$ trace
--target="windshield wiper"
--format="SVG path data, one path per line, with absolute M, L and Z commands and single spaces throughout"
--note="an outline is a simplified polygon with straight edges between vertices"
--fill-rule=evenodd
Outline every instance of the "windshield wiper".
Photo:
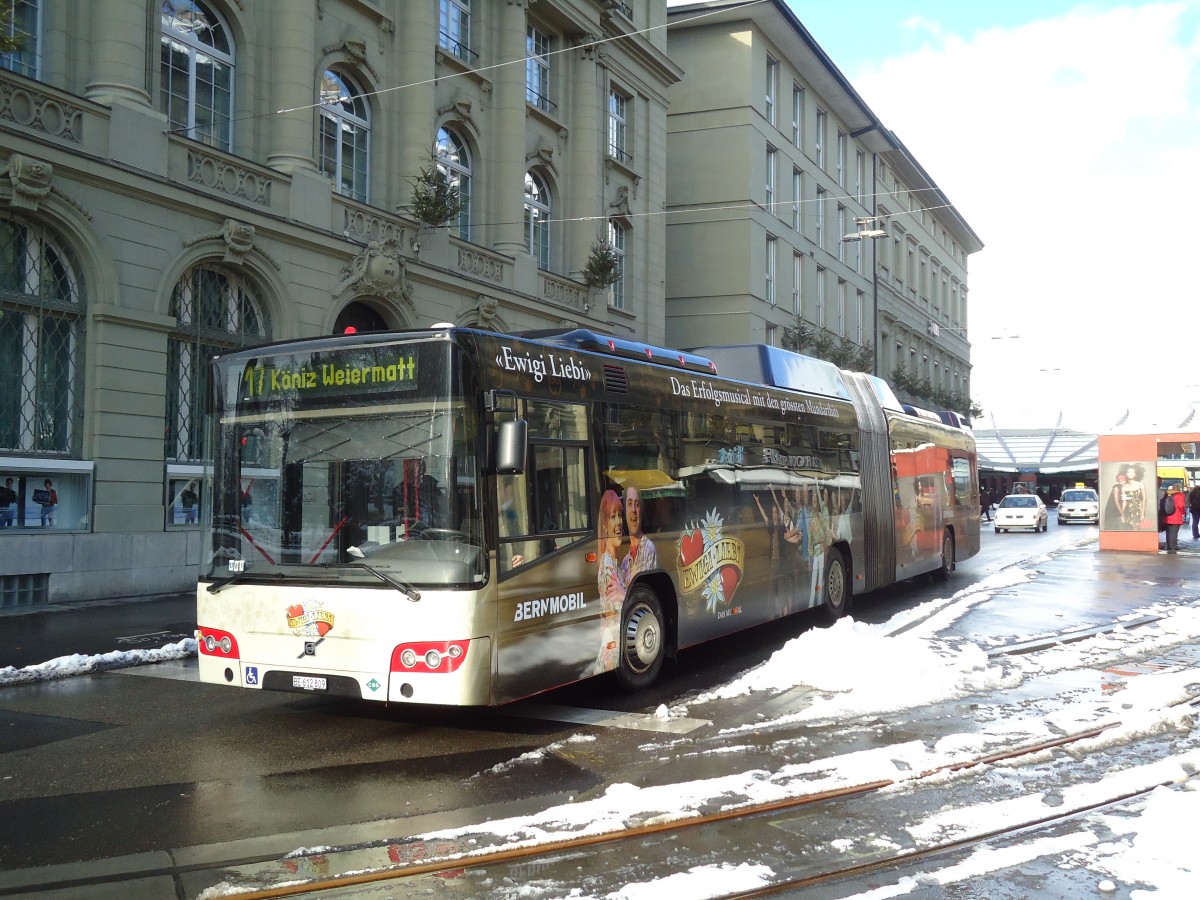
M 413 586 L 403 582 L 385 573 L 361 560 L 354 560 L 345 564 L 352 567 L 362 568 L 386 583 L 394 587 L 402 593 L 412 602 L 419 602 L 421 598 L 420 592 Z
M 249 570 L 245 570 L 229 577 L 223 580 L 217 581 L 211 584 L 206 588 L 207 592 L 214 594 L 248 577 L 253 576 L 260 578 L 273 578 L 277 579 L 285 577 L 280 573 L 259 573 Z

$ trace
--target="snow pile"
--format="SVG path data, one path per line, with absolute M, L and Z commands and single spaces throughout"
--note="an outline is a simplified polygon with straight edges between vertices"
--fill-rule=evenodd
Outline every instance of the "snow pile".
M 65 678 L 120 668 L 187 658 L 196 655 L 198 642 L 193 638 L 188 638 L 175 643 L 165 645 L 158 649 L 143 649 L 124 651 L 114 651 L 98 655 L 87 656 L 76 654 L 60 657 L 41 663 L 21 668 L 9 666 L 0 669 L 0 686 L 21 684 Z

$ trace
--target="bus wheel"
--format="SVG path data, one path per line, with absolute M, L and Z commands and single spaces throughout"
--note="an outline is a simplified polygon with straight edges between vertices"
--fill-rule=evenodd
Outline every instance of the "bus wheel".
M 941 567 L 934 572 L 937 579 L 942 581 L 947 580 L 956 569 L 955 548 L 953 537 L 949 529 L 945 529 L 943 536 L 941 562 Z
M 622 614 L 621 641 L 621 651 L 617 672 L 618 678 L 623 687 L 631 691 L 641 690 L 651 685 L 657 678 L 664 658 L 666 634 L 661 605 L 655 593 L 645 586 L 636 586 L 626 600 Z
M 848 588 L 845 564 L 842 554 L 836 549 L 830 548 L 826 555 L 826 567 L 823 594 L 822 612 L 825 619 L 829 624 L 833 624 L 846 612 L 848 604 Z

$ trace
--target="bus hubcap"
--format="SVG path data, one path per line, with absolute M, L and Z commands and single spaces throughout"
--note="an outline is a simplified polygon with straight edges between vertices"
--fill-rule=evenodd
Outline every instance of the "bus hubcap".
M 654 661 L 658 653 L 659 641 L 659 630 L 655 618 L 648 609 L 640 609 L 631 616 L 627 637 L 627 645 L 631 660 L 635 660 L 642 666 L 648 665 Z

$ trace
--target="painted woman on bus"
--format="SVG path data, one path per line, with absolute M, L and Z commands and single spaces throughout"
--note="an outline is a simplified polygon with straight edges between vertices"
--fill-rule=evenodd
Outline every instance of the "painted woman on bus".
M 598 519 L 598 585 L 601 608 L 601 639 L 596 668 L 597 672 L 606 671 L 615 667 L 618 656 L 618 644 L 619 622 L 627 588 L 627 577 L 622 569 L 620 558 L 623 539 L 623 505 L 619 496 L 614 490 L 608 490 L 602 495 Z

